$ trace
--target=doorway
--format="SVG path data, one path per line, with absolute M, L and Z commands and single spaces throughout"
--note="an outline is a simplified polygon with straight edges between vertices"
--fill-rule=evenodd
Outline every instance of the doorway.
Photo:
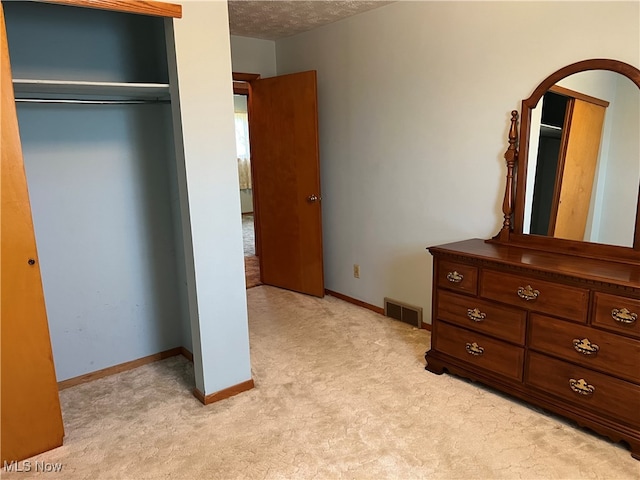
M 258 79 L 258 75 L 249 75 L 245 74 L 241 76 L 242 80 L 237 79 L 239 74 L 234 74 L 234 116 L 238 173 L 240 194 L 245 271 L 246 289 L 251 288 L 261 284 L 259 256 L 257 256 L 255 226 L 256 222 L 253 195 L 253 183 L 251 171 L 251 152 L 249 134 L 249 120 L 248 113 L 250 88 L 248 82 L 250 76 Z
M 318 148 L 317 75 L 314 70 L 261 79 L 258 75 L 234 73 L 234 93 L 247 95 L 250 148 L 251 155 L 250 166 L 256 255 L 259 259 L 260 281 L 265 284 L 321 297 L 324 293 L 321 205 L 319 153 Z

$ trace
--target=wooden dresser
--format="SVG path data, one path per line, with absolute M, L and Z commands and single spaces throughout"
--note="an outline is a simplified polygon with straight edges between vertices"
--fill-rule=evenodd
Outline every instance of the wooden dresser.
M 617 124 L 615 132 L 603 126 L 601 106 L 608 108 L 604 122 L 612 123 L 619 105 L 640 105 L 640 69 L 613 59 L 590 59 L 568 65 L 546 77 L 522 103 L 521 114 L 512 110 L 508 141 L 502 229 L 490 240 L 475 239 L 428 248 L 434 257 L 431 349 L 426 354 L 427 370 L 439 374 L 446 371 L 478 381 L 553 412 L 565 416 L 616 441 L 626 441 L 633 457 L 640 460 L 640 259 L 640 152 L 637 148 L 637 124 L 628 119 L 640 118 L 640 110 Z M 594 90 L 595 80 L 607 77 L 616 81 L 620 90 Z M 627 153 L 612 155 L 608 146 L 614 143 Z M 553 96 L 563 108 L 548 108 Z M 557 149 L 542 148 L 543 140 Z M 585 151 L 599 153 L 586 159 Z M 597 111 L 597 120 L 585 112 Z
M 428 371 L 440 374 L 444 370 L 479 381 L 573 420 L 617 441 L 624 440 L 630 445 L 634 458 L 640 458 L 640 295 L 640 266 L 541 251 L 475 239 L 429 248 L 434 257 L 432 346 L 426 355 Z

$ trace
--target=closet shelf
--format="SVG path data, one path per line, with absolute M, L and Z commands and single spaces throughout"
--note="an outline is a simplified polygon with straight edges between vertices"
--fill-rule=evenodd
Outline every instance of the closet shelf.
M 13 79 L 13 83 L 16 99 L 69 100 L 114 100 L 165 101 L 170 99 L 170 93 L 169 84 L 161 83 L 138 83 L 79 81 L 32 79 Z
M 561 138 L 562 132 L 562 127 L 559 127 L 551 125 L 545 124 L 541 124 L 540 129 L 541 135 L 548 137 L 559 138 Z

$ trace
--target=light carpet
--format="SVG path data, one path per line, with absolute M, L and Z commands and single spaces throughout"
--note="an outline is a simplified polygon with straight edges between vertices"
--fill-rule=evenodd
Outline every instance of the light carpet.
M 255 255 L 255 232 L 254 215 L 249 213 L 245 214 L 242 214 L 242 224 L 243 240 L 244 256 L 251 256 Z
M 254 255 L 252 256 L 244 256 L 245 268 L 245 280 L 246 288 L 248 289 L 262 284 L 261 280 L 260 265 L 259 257 Z
M 63 464 L 62 473 L 41 474 L 42 478 L 87 479 L 548 479 L 639 479 L 640 463 L 632 459 L 627 449 L 564 421 L 450 374 L 438 376 L 425 371 L 423 355 L 429 344 L 429 333 L 330 297 L 318 299 L 262 285 L 248 291 L 252 366 L 256 389 L 205 407 L 192 396 L 193 373 L 191 364 L 180 356 L 61 391 L 66 434 L 64 446 L 30 459 Z M 25 479 L 28 474 L 12 473 L 2 475 L 7 479 Z

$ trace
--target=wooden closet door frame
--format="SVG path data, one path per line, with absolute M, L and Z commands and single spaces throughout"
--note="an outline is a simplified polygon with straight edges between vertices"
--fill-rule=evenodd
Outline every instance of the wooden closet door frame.
M 1 293 L 1 421 L 2 425 L 0 462 L 18 461 L 62 445 L 64 432 L 39 264 L 18 126 L 3 8 L 0 3 L 1 109 L 1 203 L 2 207 L 1 226 L 1 277 L 3 281 Z

